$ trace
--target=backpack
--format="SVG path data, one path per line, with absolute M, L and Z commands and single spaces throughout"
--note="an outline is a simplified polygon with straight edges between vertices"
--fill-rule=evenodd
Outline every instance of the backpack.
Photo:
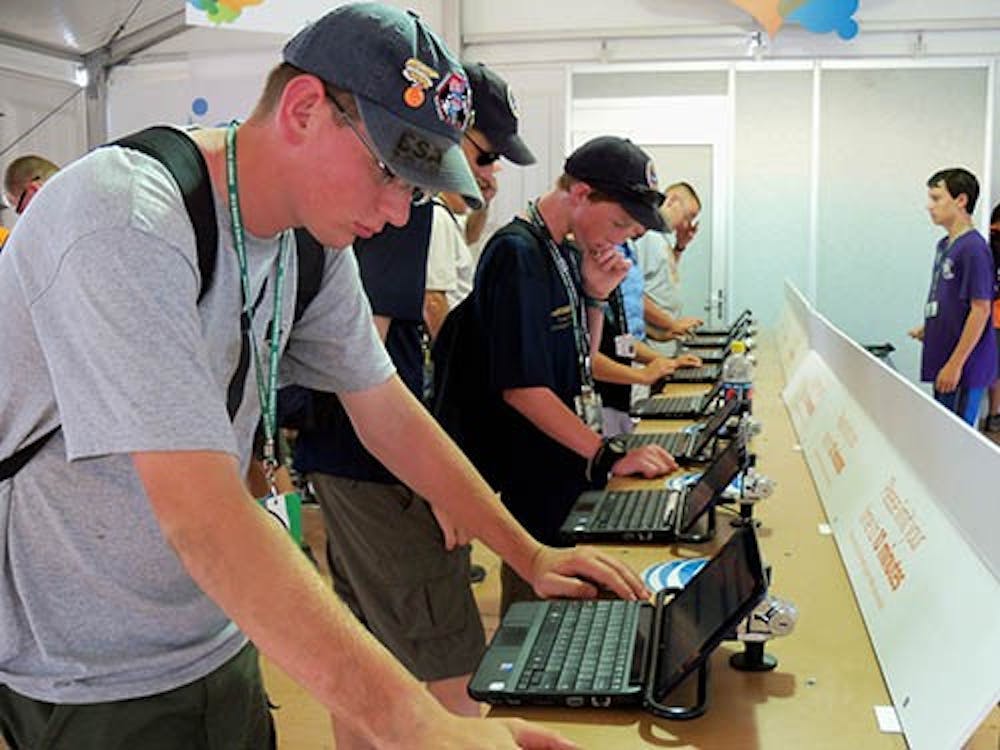
M 187 212 L 195 232 L 198 264 L 201 280 L 197 301 L 201 301 L 212 285 L 218 252 L 218 234 L 212 189 L 207 167 L 200 151 L 193 141 L 181 131 L 167 126 L 153 126 L 108 144 L 137 150 L 161 162 L 171 174 L 180 189 Z M 293 322 L 298 321 L 321 287 L 325 257 L 322 245 L 304 229 L 296 229 L 297 275 L 297 291 Z M 231 419 L 241 402 L 249 365 L 249 317 L 244 313 L 241 318 L 242 341 L 239 364 L 227 391 L 227 407 Z M 0 462 L 0 482 L 13 476 L 61 429 L 58 425 L 47 433 Z

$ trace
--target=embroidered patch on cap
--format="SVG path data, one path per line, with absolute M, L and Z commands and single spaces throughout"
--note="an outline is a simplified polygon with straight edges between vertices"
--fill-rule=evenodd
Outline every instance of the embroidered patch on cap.
M 653 160 L 649 159 L 646 163 L 645 172 L 645 176 L 648 187 L 655 190 L 658 186 L 658 180 Z
M 508 86 L 507 89 L 507 101 L 511 114 L 517 119 L 521 118 L 520 117 L 519 107 L 512 88 Z
M 471 92 L 468 80 L 464 75 L 457 72 L 451 72 L 437 87 L 435 95 L 435 101 L 437 113 L 440 119 L 459 130 L 464 131 L 469 123 L 472 109 Z
M 410 84 L 403 92 L 403 100 L 410 108 L 419 108 L 425 101 L 426 97 L 424 91 L 431 88 L 440 76 L 438 72 L 417 58 L 409 58 L 405 63 L 401 74 Z
M 394 147 L 391 162 L 396 163 L 405 162 L 413 165 L 417 168 L 423 170 L 436 170 L 441 164 L 444 154 L 441 148 L 425 139 L 413 131 L 404 131 Z

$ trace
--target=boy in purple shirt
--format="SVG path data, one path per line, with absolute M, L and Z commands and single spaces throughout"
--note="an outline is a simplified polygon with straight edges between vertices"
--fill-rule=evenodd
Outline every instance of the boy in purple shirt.
M 925 382 L 934 382 L 934 398 L 970 424 L 974 424 L 984 393 L 997 375 L 997 344 L 989 325 L 995 271 L 989 247 L 984 237 L 973 228 L 971 215 L 979 194 L 978 180 L 969 171 L 959 168 L 937 171 L 928 181 L 928 209 L 932 222 L 949 233 L 938 242 L 923 326 L 909 332 L 911 336 L 923 342 L 921 378 Z

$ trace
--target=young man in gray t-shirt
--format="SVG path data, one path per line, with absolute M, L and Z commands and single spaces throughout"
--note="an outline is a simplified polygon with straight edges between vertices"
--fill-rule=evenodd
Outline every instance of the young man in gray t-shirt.
M 550 734 L 516 721 L 464 719 L 450 715 L 348 616 L 287 536 L 248 495 L 242 481 L 279 352 L 280 381 L 338 393 L 367 447 L 418 492 L 499 553 L 544 595 L 596 594 L 578 573 L 632 598 L 645 593 L 635 573 L 595 550 L 555 550 L 539 545 L 504 511 L 475 471 L 401 384 L 375 334 L 351 250 L 327 252 L 320 292 L 292 327 L 297 260 L 289 227 L 305 227 L 327 247 L 344 248 L 355 238 L 407 220 L 414 186 L 459 192 L 475 205 L 480 197 L 457 144 L 471 114 L 466 78 L 452 56 L 415 15 L 364 2 L 338 8 L 291 40 L 250 119 L 240 126 L 192 133 L 211 177 L 220 239 L 213 283 L 203 300 L 194 233 L 177 187 L 158 161 L 122 147 L 101 148 L 53 176 L 20 221 L 0 259 L 0 341 L 0 457 L 7 459 L 52 433 L 34 456 L 0 483 L 0 730 L 14 747 L 264 748 L 273 742 L 251 640 L 357 734 L 378 747 L 565 747 Z M 247 348 L 251 351 L 240 398 L 226 406 Z M 244 295 L 249 304 L 251 346 L 243 348 L 240 318 Z

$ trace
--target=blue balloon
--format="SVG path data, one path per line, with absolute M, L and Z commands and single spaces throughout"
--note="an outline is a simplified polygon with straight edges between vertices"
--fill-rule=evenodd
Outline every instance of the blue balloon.
M 198 116 L 203 116 L 207 113 L 209 108 L 208 101 L 202 97 L 197 97 L 192 102 L 191 108 L 193 113 Z
M 852 17 L 859 7 L 859 0 L 808 0 L 786 16 L 786 21 L 793 21 L 810 31 L 818 33 L 825 33 L 835 30 L 842 39 L 852 39 L 858 32 L 858 24 Z

